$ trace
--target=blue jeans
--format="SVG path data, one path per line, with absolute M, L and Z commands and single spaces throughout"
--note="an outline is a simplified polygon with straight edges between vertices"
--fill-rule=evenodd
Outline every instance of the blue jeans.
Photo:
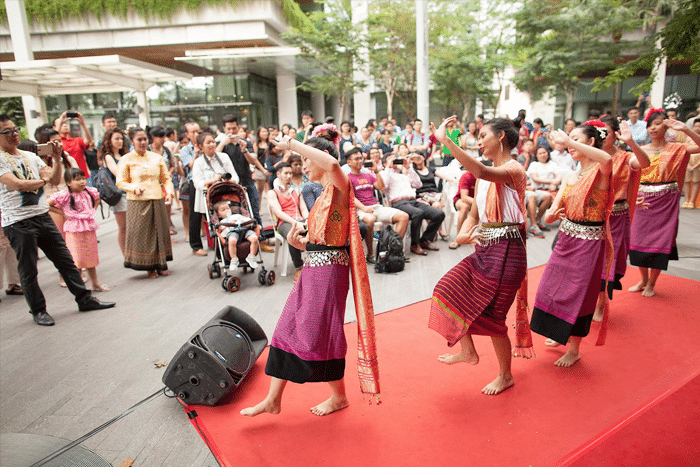
M 250 203 L 250 208 L 257 224 L 261 226 L 263 225 L 259 211 L 259 195 L 255 184 L 245 187 Z

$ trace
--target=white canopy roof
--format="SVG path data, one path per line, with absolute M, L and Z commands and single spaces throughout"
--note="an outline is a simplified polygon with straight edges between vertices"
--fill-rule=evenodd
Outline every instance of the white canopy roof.
M 191 74 L 167 68 L 118 55 L 104 55 L 60 59 L 38 60 L 19 62 L 0 62 L 2 77 L 0 81 L 0 97 L 10 97 L 24 95 L 38 96 L 128 91 L 144 92 L 149 88 L 159 82 L 192 79 Z

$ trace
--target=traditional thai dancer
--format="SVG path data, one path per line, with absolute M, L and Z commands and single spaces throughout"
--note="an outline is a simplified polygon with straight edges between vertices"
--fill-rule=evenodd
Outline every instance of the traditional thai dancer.
M 530 326 L 533 331 L 550 339 L 549 344 L 570 344 L 566 352 L 554 365 L 568 368 L 581 358 L 580 345 L 582 338 L 588 335 L 600 287 L 600 280 L 603 270 L 605 247 L 608 243 L 608 257 L 612 262 L 612 242 L 605 224 L 611 211 L 614 200 L 611 189 L 612 157 L 600 148 L 608 132 L 602 122 L 595 120 L 576 127 L 568 136 L 560 129 L 553 134 L 554 142 L 567 145 L 572 157 L 580 162 L 580 169 L 567 176 L 551 207 L 545 214 L 545 221 L 550 224 L 560 218 L 559 238 L 549 259 L 538 287 Z
M 642 296 L 649 297 L 655 295 L 654 288 L 661 271 L 667 269 L 669 260 L 679 260 L 676 245 L 680 198 L 680 189 L 684 183 L 687 164 L 691 153 L 700 152 L 700 135 L 693 132 L 682 122 L 668 119 L 663 109 L 651 109 L 647 117 L 647 131 L 651 139 L 651 143 L 641 148 L 650 156 L 651 165 L 642 170 L 639 190 L 640 204 L 632 223 L 630 249 L 630 264 L 639 267 L 641 278 L 637 284 L 628 290 L 635 292 L 642 292 Z M 694 144 L 671 143 L 664 140 L 667 129 L 685 133 Z
M 630 127 L 626 122 L 619 122 L 616 118 L 606 114 L 600 119 L 606 126 L 607 135 L 603 143 L 602 149 L 613 157 L 612 188 L 615 198 L 614 204 L 609 218 L 610 232 L 613 243 L 612 265 L 608 274 L 604 271 L 601 278 L 601 287 L 597 305 L 592 321 L 601 322 L 614 290 L 623 290 L 620 281 L 626 271 L 630 240 L 630 227 L 636 205 L 641 169 L 649 166 L 650 162 L 647 155 L 632 138 Z M 629 146 L 633 153 L 623 150 L 615 145 L 617 140 Z
M 295 284 L 283 310 L 272 337 L 265 371 L 272 379 L 268 396 L 258 405 L 241 410 L 242 415 L 254 416 L 264 412 L 275 414 L 280 413 L 282 394 L 287 382 L 329 382 L 332 392 L 329 399 L 310 409 L 315 415 L 323 416 L 347 407 L 348 403 L 344 386 L 345 357 L 347 346 L 343 330 L 346 300 L 351 276 L 358 324 L 358 369 L 361 391 L 379 399 L 379 387 L 372 300 L 362 242 L 354 209 L 354 195 L 348 178 L 340 168 L 336 147 L 328 140 L 318 137 L 309 139 L 305 144 L 285 136 L 278 144 L 283 149 L 292 150 L 301 154 L 305 170 L 310 180 L 321 183 L 325 188 L 309 213 L 308 230 L 301 224 L 295 224 L 286 238 L 291 246 L 308 251 L 299 280 Z
M 518 293 L 518 305 L 516 355 L 531 356 L 532 344 L 527 323 L 526 289 L 527 255 L 524 240 L 526 236 L 525 191 L 527 176 L 522 166 L 509 155 L 518 142 L 518 131 L 510 120 L 494 119 L 483 126 L 479 133 L 479 146 L 485 157 L 493 162 L 493 167 L 489 167 L 474 159 L 447 137 L 446 128 L 457 119 L 453 116 L 443 121 L 437 130 L 431 125 L 436 137 L 466 169 L 478 179 L 475 189 L 474 203 L 456 238 L 459 244 L 476 243 L 474 252 L 449 271 L 436 285 L 432 297 L 429 327 L 445 337 L 449 347 L 460 342 L 461 350 L 458 354 L 447 353 L 437 358 L 444 364 L 466 363 L 475 365 L 480 361 L 472 339 L 473 334 L 491 336 L 499 363 L 499 375 L 482 389 L 482 393 L 491 395 L 498 394 L 514 384 L 511 368 L 511 344 L 505 323 L 506 315 Z

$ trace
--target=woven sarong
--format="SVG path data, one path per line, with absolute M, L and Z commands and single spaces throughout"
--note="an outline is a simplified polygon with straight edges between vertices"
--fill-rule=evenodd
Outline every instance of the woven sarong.
M 565 345 L 571 335 L 583 337 L 588 335 L 600 288 L 600 279 L 603 272 L 605 240 L 592 240 L 577 238 L 567 234 L 560 233 L 559 238 L 551 255 L 539 284 L 535 300 L 534 309 L 530 325 L 532 331 Z
M 341 380 L 344 375 L 347 345 L 343 329 L 350 274 L 348 254 L 346 250 L 330 251 L 309 251 L 300 277 L 287 300 L 271 340 L 268 359 L 265 371 L 270 376 L 298 383 Z
M 662 270 L 667 270 L 669 260 L 678 260 L 678 254 L 676 246 L 676 238 L 679 222 L 679 213 L 680 191 L 676 189 L 660 193 L 649 193 L 639 192 L 639 196 L 643 198 L 643 203 L 650 203 L 647 209 L 641 206 L 637 207 L 631 229 L 630 250 L 629 255 L 631 265 Z
M 65 232 L 65 242 L 78 269 L 93 268 L 99 264 L 98 247 L 97 239 L 95 230 L 85 232 Z
M 161 270 L 167 270 L 167 261 L 172 261 L 173 257 L 169 229 L 169 221 L 163 199 L 155 200 L 130 200 L 127 204 L 126 227 L 126 240 L 124 260 L 124 267 L 142 271 Z
M 442 335 L 447 341 L 449 346 L 453 346 L 466 334 L 486 335 L 500 337 L 508 336 L 505 323 L 506 315 L 526 274 L 527 268 L 525 248 L 521 238 L 504 238 L 498 242 L 486 247 L 476 246 L 476 251 L 464 259 L 442 277 L 434 289 L 429 320 L 429 327 Z

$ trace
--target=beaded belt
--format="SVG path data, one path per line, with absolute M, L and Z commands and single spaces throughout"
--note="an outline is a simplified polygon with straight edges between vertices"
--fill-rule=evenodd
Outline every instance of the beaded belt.
M 615 202 L 613 205 L 611 215 L 613 216 L 617 216 L 622 215 L 629 210 L 629 205 L 627 201 L 626 200 L 622 202 Z
M 579 224 L 566 218 L 561 221 L 559 231 L 572 237 L 581 239 L 592 240 L 603 240 L 605 237 L 605 228 L 603 225 L 597 226 Z
M 350 262 L 349 255 L 347 249 L 335 249 L 333 250 L 311 251 L 307 251 L 307 254 L 304 260 L 304 266 L 314 267 L 332 265 L 336 265 L 349 266 Z
M 659 196 L 667 192 L 672 191 L 678 191 L 678 186 L 677 182 L 669 182 L 671 183 L 651 184 L 640 184 L 638 191 L 639 193 L 643 193 L 647 196 Z
M 479 229 L 481 236 L 478 243 L 482 246 L 489 246 L 499 242 L 502 238 L 515 239 L 522 239 L 520 231 L 520 226 L 516 224 L 514 225 L 505 225 L 491 226 L 482 224 Z

